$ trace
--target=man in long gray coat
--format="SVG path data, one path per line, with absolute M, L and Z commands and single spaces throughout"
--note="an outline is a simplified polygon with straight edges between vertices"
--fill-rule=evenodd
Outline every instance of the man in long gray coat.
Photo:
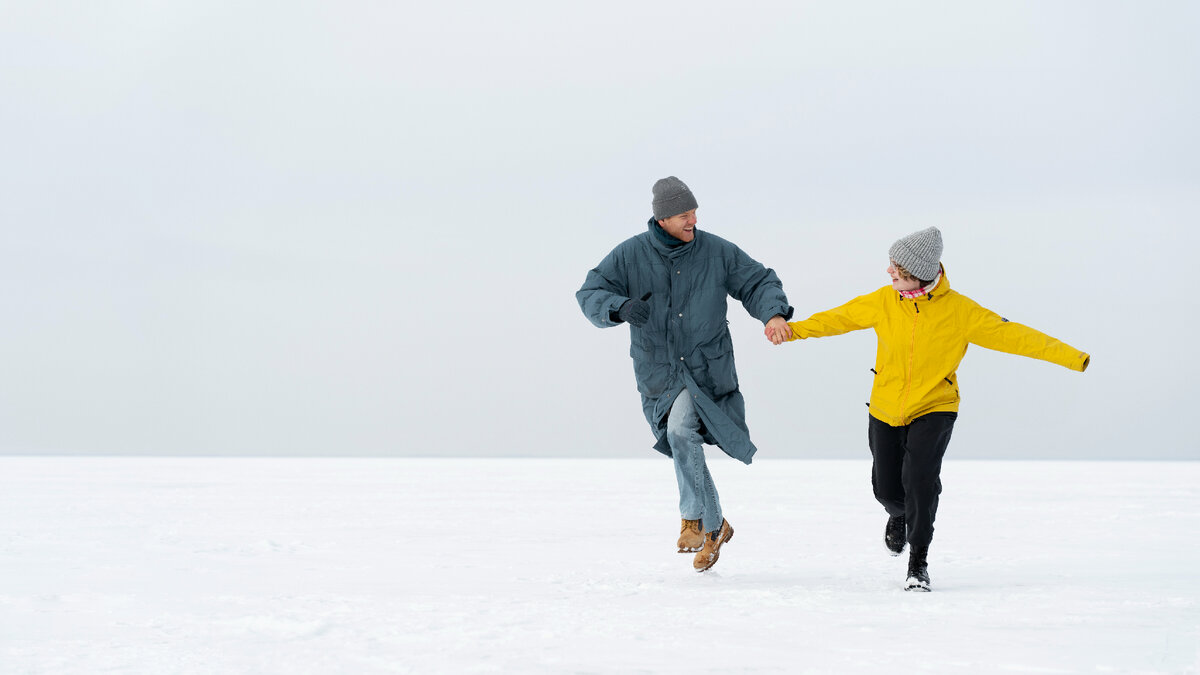
M 789 305 L 778 276 L 725 239 L 696 229 L 698 203 L 689 188 L 673 175 L 658 181 L 653 185 L 652 215 L 646 231 L 621 243 L 588 274 L 576 297 L 585 315 L 599 328 L 630 324 L 631 354 L 644 413 L 657 439 L 654 447 L 674 460 L 680 496 L 681 532 L 677 545 L 679 552 L 696 552 L 692 566 L 698 571 L 708 570 L 717 561 L 721 546 L 732 537 L 733 530 L 724 516 L 703 452 L 703 443 L 716 445 L 729 455 L 749 465 L 756 451 L 745 421 L 745 408 L 735 369 L 732 342 L 726 318 L 728 296 L 740 301 L 750 314 L 764 323 L 767 338 L 777 344 L 786 339 L 793 308 Z

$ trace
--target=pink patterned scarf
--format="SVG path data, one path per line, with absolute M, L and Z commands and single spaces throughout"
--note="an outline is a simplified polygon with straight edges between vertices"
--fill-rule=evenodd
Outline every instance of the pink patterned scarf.
M 898 291 L 903 298 L 910 299 L 914 299 L 925 295 L 933 291 L 940 281 L 942 275 L 940 270 L 938 274 L 927 286 L 919 289 L 908 291 Z

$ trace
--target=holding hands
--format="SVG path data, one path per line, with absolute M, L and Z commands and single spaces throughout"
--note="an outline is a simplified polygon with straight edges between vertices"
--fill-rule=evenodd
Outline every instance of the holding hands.
M 767 322 L 764 331 L 765 336 L 772 344 L 777 345 L 787 341 L 791 337 L 792 333 L 791 329 L 786 320 L 781 315 L 777 315 Z

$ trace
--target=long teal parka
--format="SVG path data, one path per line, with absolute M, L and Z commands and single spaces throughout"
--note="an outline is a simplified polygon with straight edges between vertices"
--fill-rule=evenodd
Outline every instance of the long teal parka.
M 670 248 L 654 231 L 658 226 L 653 217 L 648 223 L 648 231 L 622 242 L 588 274 L 576 297 L 583 312 L 597 327 L 612 327 L 622 323 L 611 318 L 625 301 L 650 293 L 650 320 L 641 327 L 630 326 L 630 351 L 645 416 L 657 438 L 655 449 L 671 457 L 666 434 L 666 417 L 677 395 L 685 388 L 693 395 L 702 422 L 705 443 L 716 445 L 733 458 L 749 464 L 757 449 L 750 439 L 745 417 L 745 406 L 736 375 L 732 341 L 726 317 L 728 296 L 740 301 L 749 313 L 764 324 L 777 314 L 790 320 L 792 312 L 778 276 L 727 240 L 697 229 L 693 241 Z

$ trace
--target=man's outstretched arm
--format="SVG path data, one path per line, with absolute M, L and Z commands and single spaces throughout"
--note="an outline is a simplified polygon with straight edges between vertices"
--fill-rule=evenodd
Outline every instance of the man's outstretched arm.
M 734 254 L 728 269 L 727 290 L 731 297 L 741 302 L 748 312 L 768 326 L 775 322 L 771 329 L 771 333 L 777 333 L 781 330 L 776 318 L 781 319 L 785 322 L 792 317 L 794 310 L 789 304 L 780 279 L 773 270 L 764 266 L 734 246 Z

